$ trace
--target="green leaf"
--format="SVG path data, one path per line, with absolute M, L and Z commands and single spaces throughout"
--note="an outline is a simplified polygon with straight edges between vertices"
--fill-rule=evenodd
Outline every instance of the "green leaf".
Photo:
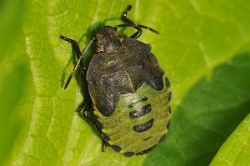
M 6 98 L 6 105 L 14 104 L 8 110 L 0 109 L 5 117 L 10 117 L 14 114 L 14 120 L 7 121 L 10 127 L 5 127 L 9 132 L 10 139 L 1 139 L 1 145 L 6 145 L 5 150 L 0 150 L 4 155 L 5 165 L 133 165 L 208 165 L 213 159 L 219 149 L 230 149 L 231 145 L 223 144 L 239 124 L 244 123 L 244 119 L 249 113 L 250 99 L 249 90 L 250 76 L 250 28 L 249 15 L 250 5 L 247 0 L 231 1 L 222 0 L 210 1 L 206 0 L 176 1 L 163 0 L 155 1 L 109 1 L 105 0 L 93 1 L 61 1 L 57 0 L 47 1 L 43 0 L 9 1 L 5 0 L 0 3 L 0 16 L 2 25 L 0 29 L 0 65 L 1 71 L 0 76 L 0 89 L 10 89 L 12 97 L 16 99 L 14 103 L 11 98 Z M 63 41 L 59 38 L 60 34 L 70 37 L 79 42 L 81 48 L 83 49 L 91 38 L 97 28 L 103 25 L 114 26 L 121 23 L 120 16 L 129 3 L 134 6 L 128 16 L 132 20 L 139 24 L 146 25 L 160 31 L 160 36 L 145 29 L 139 40 L 151 44 L 152 50 L 171 82 L 173 94 L 173 98 L 171 104 L 173 112 L 171 124 L 171 129 L 165 142 L 161 144 L 153 151 L 146 155 L 128 158 L 115 152 L 108 146 L 105 152 L 101 152 L 101 144 L 100 134 L 76 113 L 74 112 L 83 100 L 83 95 L 79 73 L 72 80 L 68 88 L 64 91 L 63 86 L 75 63 L 75 56 L 69 43 Z M 93 47 L 83 59 L 88 62 L 93 54 Z M 120 31 L 128 36 L 133 33 L 133 28 Z M 4 81 L 12 76 L 15 81 L 10 83 Z M 242 160 L 242 165 L 247 165 L 247 160 Z M 239 154 L 243 159 L 245 154 Z
M 20 130 L 20 126 L 19 128 L 20 123 L 18 118 L 16 115 L 15 107 L 18 105 L 23 92 L 23 87 L 25 86 L 25 82 L 26 74 L 27 71 L 23 65 L 17 65 L 12 71 L 8 72 L 6 72 L 4 76 L 2 76 L 3 80 L 0 84 L 0 99 L 1 97 L 0 104 L 0 131 L 1 135 L 0 140 L 0 164 L 5 162 L 6 158 L 10 152 L 14 141 L 17 135 Z
M 213 160 L 211 164 L 211 166 L 216 165 L 226 166 L 227 165 L 249 165 L 250 151 L 249 152 L 250 146 L 250 114 L 249 114 L 236 129 L 230 136 L 220 149 L 217 154 Z

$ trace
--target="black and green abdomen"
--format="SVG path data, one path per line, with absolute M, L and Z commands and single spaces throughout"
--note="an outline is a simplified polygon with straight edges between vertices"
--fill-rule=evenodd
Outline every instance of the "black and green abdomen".
M 148 85 L 145 82 L 137 91 L 136 93 L 121 94 L 115 110 L 110 116 L 104 116 L 97 110 L 93 112 L 99 117 L 98 120 L 102 125 L 103 138 L 117 151 L 124 154 L 126 156 L 138 155 L 146 153 L 150 150 L 154 148 L 160 142 L 164 141 L 169 125 L 170 112 L 169 102 L 171 93 L 169 88 L 165 85 L 162 90 L 157 90 Z

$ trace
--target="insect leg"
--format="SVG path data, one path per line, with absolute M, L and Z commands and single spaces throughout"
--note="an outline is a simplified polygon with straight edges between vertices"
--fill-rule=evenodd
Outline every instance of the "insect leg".
M 78 57 L 78 60 L 73 69 L 73 70 L 68 78 L 66 83 L 64 87 L 65 90 L 68 86 L 75 72 L 78 68 L 80 66 L 82 66 L 82 68 L 85 72 L 86 70 L 86 68 L 83 62 L 82 63 L 82 58 L 87 51 L 88 49 L 93 43 L 95 39 L 94 37 L 91 41 L 90 39 L 90 41 L 83 51 L 84 52 L 80 52 L 79 46 L 77 42 L 74 40 L 61 35 L 60 38 L 71 43 Z
M 136 39 L 140 37 L 142 32 L 142 29 L 136 25 L 132 24 L 119 24 L 121 25 L 117 25 L 113 28 L 117 30 L 118 28 L 123 27 L 132 27 L 136 29 L 137 31 L 131 36 L 128 38 L 132 38 Z
M 84 118 L 88 121 L 88 123 L 92 125 L 95 128 L 101 133 L 102 133 L 101 128 L 98 124 L 97 122 L 90 118 L 92 117 L 89 116 L 89 112 L 91 111 L 91 104 L 92 104 L 91 100 L 85 100 L 82 105 L 83 106 L 80 110 L 80 106 L 79 109 L 76 111 L 80 112 L 83 107 L 85 107 L 83 113 Z M 102 151 L 104 152 L 106 148 L 106 142 L 103 138 L 102 136 Z
M 89 112 L 90 113 L 92 108 L 91 105 L 92 104 L 91 100 L 85 100 L 83 103 L 84 107 L 83 116 L 89 123 L 99 131 L 101 132 L 101 130 L 96 121 L 95 121 L 89 116 Z M 76 111 L 80 112 L 81 110 L 79 109 Z
M 131 24 L 135 25 L 135 23 L 134 23 L 129 19 L 127 17 L 128 12 L 132 9 L 132 5 L 128 5 L 125 11 L 122 13 L 121 18 L 121 19 L 124 23 Z
M 127 24 L 132 24 L 137 26 L 141 28 L 147 29 L 157 34 L 159 34 L 159 32 L 155 30 L 154 29 L 143 25 L 137 24 L 136 24 L 129 19 L 127 18 L 128 12 L 132 9 L 132 5 L 128 5 L 125 11 L 122 13 L 121 18 L 122 21 Z
M 77 42 L 74 40 L 70 38 L 68 38 L 64 36 L 60 35 L 60 38 L 72 44 L 74 50 L 78 58 L 80 57 L 81 53 L 80 48 Z
M 106 149 L 106 142 L 102 137 L 102 151 L 104 152 Z

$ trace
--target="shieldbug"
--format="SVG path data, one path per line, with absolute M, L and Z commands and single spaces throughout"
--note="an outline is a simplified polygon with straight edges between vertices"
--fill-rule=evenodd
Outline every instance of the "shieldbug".
M 164 72 L 160 67 L 156 58 L 151 52 L 151 46 L 142 42 L 137 40 L 142 33 L 142 28 L 147 29 L 155 33 L 159 33 L 155 30 L 143 25 L 136 24 L 127 18 L 127 14 L 133 6 L 129 5 L 123 13 L 121 17 L 124 24 L 116 25 L 115 27 L 105 26 L 96 31 L 95 35 L 87 45 L 85 49 L 81 52 L 78 43 L 74 40 L 61 35 L 61 39 L 71 43 L 75 52 L 78 56 L 78 60 L 65 85 L 66 90 L 76 70 L 80 67 L 84 78 L 83 87 L 87 86 L 88 89 L 83 104 L 79 107 L 78 111 L 83 110 L 84 117 L 100 131 L 104 143 L 103 150 L 105 149 L 105 142 L 109 143 L 114 150 L 127 156 L 140 155 L 148 152 L 165 139 L 168 130 L 170 126 L 170 118 L 171 110 L 169 104 L 171 98 L 170 83 L 168 79 L 164 76 Z M 88 66 L 82 60 L 82 58 L 93 43 L 96 43 L 96 54 L 94 54 Z M 131 37 L 125 39 L 118 33 L 117 29 L 122 27 L 131 27 L 137 30 Z M 89 115 L 93 110 L 94 118 Z

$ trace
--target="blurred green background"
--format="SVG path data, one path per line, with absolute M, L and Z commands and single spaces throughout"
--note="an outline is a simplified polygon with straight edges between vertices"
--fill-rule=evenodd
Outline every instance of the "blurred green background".
M 0 5 L 0 124 L 0 165 L 136 165 L 169 165 L 173 166 L 186 165 L 249 165 L 250 161 L 250 29 L 250 4 L 248 0 L 229 1 L 225 0 L 203 0 L 178 1 L 170 0 L 140 1 L 96 0 L 92 1 L 82 0 L 77 1 L 43 0 L 1 0 Z M 166 140 L 153 151 L 146 155 L 127 158 L 115 152 L 108 146 L 105 153 L 101 152 L 101 140 L 99 134 L 86 122 L 74 112 L 83 99 L 81 91 L 79 76 L 73 79 L 67 90 L 63 90 L 63 86 L 74 65 L 74 57 L 71 46 L 59 38 L 60 34 L 73 38 L 78 41 L 83 49 L 95 30 L 103 24 L 114 26 L 121 23 L 119 17 L 128 4 L 134 5 L 128 17 L 137 23 L 149 26 L 159 31 L 159 36 L 145 29 L 139 40 L 151 44 L 152 50 L 171 82 L 173 94 L 171 105 L 173 111 L 170 130 Z M 128 35 L 134 32 L 130 29 L 121 32 Z M 93 51 L 87 54 L 87 61 L 91 58 Z

